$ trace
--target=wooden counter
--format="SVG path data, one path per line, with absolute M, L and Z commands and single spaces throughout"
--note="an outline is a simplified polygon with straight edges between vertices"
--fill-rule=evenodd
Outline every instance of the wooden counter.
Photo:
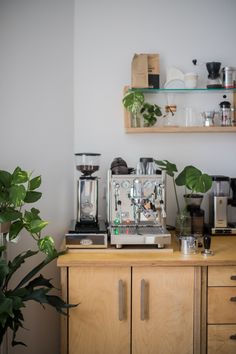
M 170 250 L 166 249 L 160 250 L 152 248 L 153 249 L 138 249 L 125 247 L 121 249 L 112 248 L 104 249 L 86 249 L 68 250 L 68 253 L 60 257 L 59 258 L 57 264 L 59 267 L 82 266 L 94 265 L 101 266 L 107 266 L 111 265 L 122 266 L 133 266 L 137 265 L 152 266 L 176 266 L 189 266 L 228 265 L 236 265 L 236 236 L 213 236 L 212 239 L 211 248 L 214 252 L 214 256 L 205 256 L 201 254 L 201 248 L 199 248 L 199 253 L 195 255 L 183 255 L 179 250 L 177 242 L 173 240 Z

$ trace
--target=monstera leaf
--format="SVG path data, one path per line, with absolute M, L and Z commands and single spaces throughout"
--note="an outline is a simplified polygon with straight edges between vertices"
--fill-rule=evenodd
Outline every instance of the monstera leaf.
M 196 167 L 189 165 L 191 166 L 186 166 L 183 170 L 178 176 L 175 180 L 176 185 L 179 186 L 186 186 L 186 188 L 190 190 L 192 194 L 195 193 L 205 193 L 211 188 L 212 182 L 212 178 L 208 175 L 204 173 L 203 173 L 198 169 Z

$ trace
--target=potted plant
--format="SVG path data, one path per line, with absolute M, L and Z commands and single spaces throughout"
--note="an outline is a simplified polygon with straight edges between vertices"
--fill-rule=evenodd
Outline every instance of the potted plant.
M 124 96 L 122 101 L 125 108 L 131 113 L 133 121 L 133 127 L 140 127 L 141 125 L 141 118 L 143 118 L 144 122 L 144 126 L 149 127 L 149 126 L 153 126 L 157 121 L 158 117 L 162 116 L 161 108 L 158 105 L 145 102 L 145 98 L 143 93 L 139 90 L 131 90 L 127 92 L 126 91 L 125 96 Z
M 202 172 L 197 168 L 191 165 L 186 166 L 178 175 L 176 178 L 175 175 L 178 171 L 176 165 L 166 160 L 155 160 L 156 164 L 163 170 L 167 172 L 165 173 L 172 178 L 175 196 L 177 207 L 177 213 L 176 222 L 179 227 L 185 227 L 184 233 L 191 233 L 191 222 L 187 207 L 190 205 L 197 205 L 200 207 L 204 194 L 211 188 L 212 184 L 212 178 L 207 174 Z M 180 208 L 180 204 L 178 198 L 177 190 L 176 186 L 185 186 L 185 194 L 183 195 L 185 200 L 185 205 L 183 209 Z
M 39 303 L 44 307 L 45 303 L 55 308 L 59 313 L 66 314 L 66 309 L 74 305 L 66 304 L 59 296 L 50 294 L 54 287 L 50 279 L 46 279 L 39 272 L 52 261 L 65 252 L 56 250 L 53 237 L 49 235 L 42 236 L 42 231 L 48 223 L 48 222 L 41 219 L 39 210 L 33 207 L 27 209 L 28 204 L 32 204 L 40 199 L 43 194 L 37 190 L 41 184 L 41 176 L 34 177 L 29 173 L 18 167 L 12 172 L 0 170 L 0 223 L 2 227 L 2 238 L 0 248 L 0 346 L 8 329 L 12 331 L 12 346 L 19 345 L 25 345 L 24 342 L 16 340 L 16 335 L 19 328 L 23 328 L 24 319 L 22 310 L 26 305 L 28 301 L 33 300 Z M 16 242 L 20 240 L 20 231 L 26 230 L 31 237 L 35 240 L 36 250 L 27 250 L 17 255 L 14 259 L 8 260 L 6 256 L 8 243 L 12 241 Z M 18 279 L 18 283 L 14 287 L 11 283 L 12 276 L 17 275 L 20 267 L 28 258 L 36 256 L 40 252 L 44 254 L 44 258 L 40 263 L 35 265 L 22 279 Z
M 159 106 L 155 104 L 151 104 L 145 101 L 140 111 L 141 115 L 142 114 L 144 121 L 144 126 L 148 127 L 151 126 L 155 125 L 155 124 L 157 121 L 158 117 L 162 116 L 162 114 L 161 110 Z

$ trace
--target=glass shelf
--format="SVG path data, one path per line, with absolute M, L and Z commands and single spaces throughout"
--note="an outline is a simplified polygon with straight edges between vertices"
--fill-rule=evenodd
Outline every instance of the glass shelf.
M 224 89 L 226 88 L 197 88 L 193 89 L 181 88 L 177 89 L 173 88 L 168 89 L 164 88 L 158 88 L 160 89 L 152 88 L 129 88 L 128 91 L 141 91 L 144 93 L 169 93 L 167 92 L 174 93 L 198 93 L 196 92 L 203 93 L 223 93 L 221 94 L 228 93 L 236 93 L 236 88 Z

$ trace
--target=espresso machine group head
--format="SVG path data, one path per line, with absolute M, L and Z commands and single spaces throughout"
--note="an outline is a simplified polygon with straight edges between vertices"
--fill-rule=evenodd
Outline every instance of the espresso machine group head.
M 212 235 L 232 234 L 236 234 L 236 222 L 230 221 L 229 218 L 229 207 L 236 207 L 236 178 L 231 178 L 227 176 L 219 175 L 212 176 L 213 183 L 211 191 L 209 195 L 209 222 Z

